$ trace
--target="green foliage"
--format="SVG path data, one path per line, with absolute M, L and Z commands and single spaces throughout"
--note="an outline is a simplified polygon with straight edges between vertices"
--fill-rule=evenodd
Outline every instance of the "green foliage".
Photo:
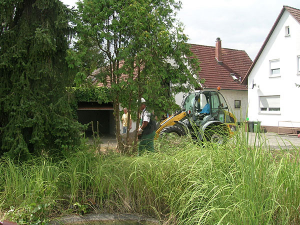
M 74 43 L 73 44 L 73 48 L 68 50 L 68 53 L 66 58 L 68 62 L 69 66 L 69 68 L 76 69 L 77 72 L 74 79 L 74 83 L 76 87 L 82 86 L 84 84 L 88 83 L 88 79 L 87 78 L 97 69 L 103 65 L 104 65 L 103 56 L 103 55 L 97 46 L 93 41 L 94 40 L 88 37 L 87 38 L 78 40 Z
M 57 156 L 61 155 L 61 146 L 67 146 L 70 151 L 78 144 L 80 124 L 73 120 L 70 105 L 70 101 L 65 88 L 73 84 L 73 72 L 68 66 L 66 59 L 66 52 L 68 48 L 68 38 L 71 32 L 68 22 L 70 11 L 59 1 L 38 0 L 28 1 L 16 0 L 18 1 L 1 1 L 0 14 L 0 103 L 0 155 L 6 154 L 19 160 L 27 159 L 34 155 L 48 154 Z
M 110 89 L 106 88 L 107 87 L 85 86 L 80 86 L 82 87 L 73 88 L 69 89 L 69 92 L 73 94 L 74 94 L 76 102 L 98 102 L 99 104 L 104 103 L 111 102 L 112 100 L 110 96 Z
M 89 211 L 87 210 L 89 206 L 87 205 L 89 204 L 81 204 L 77 202 L 73 204 L 73 208 L 75 208 L 77 212 L 77 214 L 82 215 L 87 213 Z
M 38 205 L 34 203 L 33 203 L 28 206 L 23 207 L 18 209 L 16 209 L 12 206 L 11 206 L 9 211 L 8 211 L 6 216 L 9 220 L 14 221 L 15 221 L 20 225 L 25 224 L 38 225 L 43 224 L 47 224 L 47 219 L 45 219 L 41 218 L 41 215 L 44 215 L 45 211 L 49 211 L 49 208 L 53 205 L 48 203 L 46 204 L 40 204 Z

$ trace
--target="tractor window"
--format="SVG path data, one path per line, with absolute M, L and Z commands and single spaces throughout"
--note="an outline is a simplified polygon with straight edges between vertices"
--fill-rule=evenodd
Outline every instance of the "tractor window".
M 214 110 L 218 110 L 220 105 L 219 97 L 216 92 L 212 92 L 211 95 L 211 102 L 213 112 Z
M 195 99 L 195 95 L 196 94 L 192 93 L 188 96 L 187 97 L 184 104 L 185 111 L 190 111 L 188 110 L 192 111 L 193 109 L 193 107 Z
M 225 117 L 224 113 L 222 109 L 225 106 L 221 104 L 226 104 L 225 100 L 220 102 L 219 94 L 216 92 L 212 92 L 211 95 L 212 114 L 211 115 L 217 120 L 224 122 L 224 117 Z
M 196 100 L 195 105 L 195 109 L 198 113 L 199 112 L 202 110 L 203 110 L 203 109 L 207 103 L 208 103 L 207 98 L 203 93 L 201 93 Z
M 200 109 L 203 109 L 208 102 L 206 96 L 203 94 L 201 94 L 200 97 Z
M 228 109 L 227 103 L 226 102 L 222 94 L 219 93 L 219 97 L 221 106 L 223 109 Z

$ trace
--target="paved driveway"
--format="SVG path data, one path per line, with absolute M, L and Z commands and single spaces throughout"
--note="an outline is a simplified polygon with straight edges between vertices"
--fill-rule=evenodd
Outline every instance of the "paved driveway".
M 296 136 L 283 135 L 279 135 L 275 133 L 258 133 L 260 134 L 248 132 L 248 136 L 249 140 L 249 144 L 259 146 L 261 145 L 267 148 L 276 149 L 287 149 L 300 148 L 300 139 Z M 101 137 L 101 148 L 108 149 L 112 149 L 116 148 L 117 144 L 116 138 L 114 137 Z M 92 143 L 92 139 L 91 141 L 91 145 Z
M 262 145 L 268 147 L 269 145 L 271 149 L 287 149 L 300 148 L 300 140 L 297 136 L 283 135 L 279 135 L 275 133 L 262 133 L 258 134 L 256 133 L 252 133 L 248 132 L 249 138 L 249 144 L 254 145 Z

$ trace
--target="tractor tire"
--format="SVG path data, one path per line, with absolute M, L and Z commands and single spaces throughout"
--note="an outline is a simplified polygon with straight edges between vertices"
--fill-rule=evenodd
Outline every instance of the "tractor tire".
M 173 126 L 166 127 L 160 132 L 160 136 L 165 136 L 167 134 L 171 134 L 179 136 L 184 136 L 186 133 L 183 127 L 182 127 L 178 125 L 175 125 Z
M 226 143 L 228 139 L 229 135 L 229 133 L 226 128 L 225 128 L 221 126 L 212 126 L 214 127 L 209 127 L 205 130 L 204 135 L 204 140 L 210 143 L 217 144 L 221 145 Z
M 160 140 L 164 141 L 163 142 L 164 147 L 168 147 L 172 148 L 176 146 L 177 147 L 178 147 L 183 143 L 182 140 L 182 136 L 185 136 L 186 132 L 185 132 L 184 128 L 179 125 L 175 125 L 173 126 L 165 127 L 160 133 Z

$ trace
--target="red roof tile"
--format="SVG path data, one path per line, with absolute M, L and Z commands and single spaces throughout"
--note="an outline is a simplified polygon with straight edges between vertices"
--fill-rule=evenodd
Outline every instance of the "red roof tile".
M 201 69 L 199 73 L 199 77 L 205 79 L 204 88 L 210 88 L 215 89 L 219 86 L 225 90 L 247 90 L 247 87 L 245 85 L 241 85 L 239 81 L 243 80 L 246 74 L 252 63 L 252 61 L 246 52 L 241 50 L 236 50 L 232 49 L 222 48 L 222 63 L 218 63 L 215 57 L 215 47 L 201 45 L 191 44 L 191 50 L 199 60 Z M 239 79 L 235 82 L 232 76 L 233 75 Z
M 300 24 L 300 10 L 292 7 L 286 6 L 284 6 L 284 10 L 285 9 L 297 20 Z

